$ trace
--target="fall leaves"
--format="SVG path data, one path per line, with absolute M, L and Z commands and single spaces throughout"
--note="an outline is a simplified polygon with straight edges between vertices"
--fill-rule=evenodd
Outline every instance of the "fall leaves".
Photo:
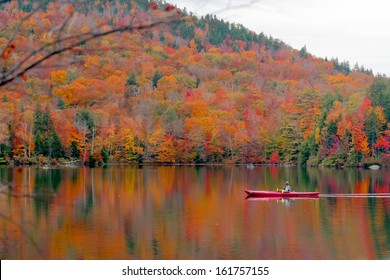
M 389 104 L 390 87 L 388 79 L 379 79 L 361 72 L 339 73 L 331 63 L 307 54 L 302 56 L 299 52 L 279 43 L 273 46 L 265 36 L 254 37 L 249 41 L 232 37 L 241 29 L 231 29 L 232 34 L 226 35 L 216 19 L 210 18 L 208 23 L 204 18 L 203 23 L 189 22 L 141 32 L 110 34 L 99 40 L 85 42 L 71 53 L 51 62 L 47 67 L 35 69 L 32 76 L 28 76 L 9 87 L 3 87 L 0 96 L 4 122 L 0 137 L 3 147 L 0 157 L 28 155 L 37 156 L 35 139 L 29 139 L 32 123 L 26 116 L 32 113 L 37 104 L 49 108 L 53 119 L 52 129 L 59 135 L 63 149 L 60 154 L 67 158 L 128 163 L 133 162 L 184 163 L 209 163 L 213 162 L 240 163 L 246 162 L 320 164 L 327 161 L 347 164 L 348 158 L 360 160 L 370 157 L 379 159 L 389 152 Z M 130 21 L 129 11 L 139 19 L 154 13 L 177 13 L 177 8 L 149 1 L 144 10 L 130 11 L 121 3 L 110 4 L 109 11 L 118 10 L 118 16 L 112 24 Z M 47 39 L 46 22 L 57 22 L 56 11 L 51 5 L 48 10 L 39 12 L 34 19 L 34 37 L 38 41 Z M 29 38 L 27 33 L 12 44 L 0 38 L 0 44 L 3 48 L 2 58 L 5 62 L 21 54 L 14 44 Z M 94 8 L 84 16 L 102 23 L 108 29 L 110 22 Z M 88 127 L 77 119 L 82 112 L 95 125 Z M 85 23 L 75 20 L 74 26 L 87 32 L 91 30 Z

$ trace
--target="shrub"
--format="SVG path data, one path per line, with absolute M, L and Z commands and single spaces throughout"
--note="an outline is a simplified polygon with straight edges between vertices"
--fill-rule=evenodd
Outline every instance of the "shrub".
M 390 154 L 384 154 L 382 157 L 381 161 L 381 165 L 384 167 L 390 167 Z

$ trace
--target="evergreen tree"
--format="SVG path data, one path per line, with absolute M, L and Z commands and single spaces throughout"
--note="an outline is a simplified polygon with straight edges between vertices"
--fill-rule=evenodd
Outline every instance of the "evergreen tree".
M 136 86 L 138 85 L 136 81 L 135 73 L 136 72 L 132 71 L 129 76 L 126 83 L 127 86 Z
M 372 104 L 375 108 L 375 106 L 379 106 L 383 107 L 384 111 L 385 114 L 388 122 L 390 121 L 390 81 L 388 78 L 379 76 L 375 78 L 375 79 L 372 83 L 370 89 L 369 96 L 372 101 Z
M 307 45 L 303 46 L 299 52 L 299 56 L 305 58 L 307 58 L 308 53 L 307 52 L 306 46 Z
M 301 142 L 298 148 L 299 149 L 298 160 L 298 164 L 301 165 L 306 165 L 308 160 L 309 160 L 310 155 L 314 155 L 315 152 L 314 151 L 316 146 L 314 137 L 312 134 L 309 138 Z
M 370 147 L 373 147 L 379 136 L 380 129 L 381 129 L 379 120 L 378 119 L 374 111 L 372 111 L 368 116 L 366 122 L 364 126 L 364 129 L 366 133 L 368 138 L 368 142 Z
M 299 145 L 300 143 L 299 138 L 296 134 L 294 127 L 293 128 L 291 125 L 287 125 L 281 128 L 281 144 L 280 142 L 281 150 L 285 163 L 296 163 L 298 158 L 299 149 Z
M 157 70 L 156 71 L 152 79 L 153 87 L 153 88 L 157 87 L 158 82 L 163 76 L 163 74 Z
M 33 134 L 35 142 L 35 153 L 38 155 L 42 155 L 51 158 L 57 158 L 63 156 L 63 149 L 61 141 L 54 129 L 54 124 L 52 120 L 50 111 L 48 105 L 45 110 L 46 111 L 42 111 L 40 105 L 38 104 L 33 116 L 34 120 L 34 127 Z
M 85 123 L 87 126 L 89 131 L 92 132 L 95 126 L 94 121 L 94 119 L 90 111 L 86 109 L 83 109 L 79 112 L 78 112 L 75 119 L 76 123 Z

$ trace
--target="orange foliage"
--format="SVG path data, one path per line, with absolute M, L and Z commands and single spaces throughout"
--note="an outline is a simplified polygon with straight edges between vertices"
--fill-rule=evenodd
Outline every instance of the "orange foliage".
M 8 59 L 8 58 L 10 54 L 15 48 L 15 44 L 11 44 L 7 46 L 4 50 L 2 54 L 2 58 L 5 60 Z
M 349 83 L 353 80 L 352 79 L 350 76 L 346 76 L 343 74 L 340 73 L 334 76 L 329 76 L 329 79 L 330 83 L 334 84 Z
M 61 85 L 65 84 L 66 80 L 66 76 L 67 74 L 65 70 L 58 70 L 51 72 L 51 83 L 54 85 Z
M 355 150 L 367 156 L 372 147 L 364 130 L 368 115 L 374 111 L 378 124 L 378 135 L 385 135 L 387 120 L 386 110 L 379 103 L 374 107 L 370 99 L 369 86 L 375 77 L 354 71 L 346 75 L 336 70 L 331 62 L 308 55 L 306 59 L 280 41 L 276 49 L 271 40 L 253 41 L 233 40 L 231 36 L 224 38 L 221 44 L 213 45 L 211 35 L 213 30 L 207 21 L 203 27 L 195 21 L 185 23 L 192 36 L 180 36 L 181 30 L 168 25 L 162 25 L 150 32 L 136 31 L 113 34 L 84 43 L 68 52 L 47 61 L 42 68 L 33 69 L 29 75 L 2 89 L 0 93 L 0 103 L 6 114 L 14 118 L 3 123 L 11 122 L 15 145 L 11 148 L 17 153 L 26 153 L 26 139 L 18 121 L 18 111 L 26 110 L 36 103 L 48 104 L 53 113 L 56 130 L 68 154 L 73 141 L 81 152 L 92 142 L 91 134 L 86 141 L 76 128 L 75 118 L 81 110 L 89 111 L 96 127 L 94 157 L 100 157 L 99 152 L 105 149 L 114 161 L 188 162 L 196 158 L 201 162 L 246 162 L 249 158 L 266 161 L 267 152 L 277 150 L 283 135 L 282 128 L 289 124 L 297 144 L 315 137 L 315 147 L 311 148 L 315 155 L 323 148 L 326 157 L 334 139 L 340 139 L 346 154 L 350 148 L 347 143 L 354 143 Z M 60 6 L 54 2 L 47 5 L 47 9 L 28 19 L 10 45 L 6 48 L 13 25 L 5 25 L 3 32 L 6 36 L 0 40 L 3 62 L 12 66 L 23 58 L 31 48 L 54 40 L 58 34 L 51 27 L 61 25 L 74 11 L 71 6 Z M 70 36 L 101 27 L 101 31 L 129 23 L 142 24 L 159 16 L 165 17 L 179 11 L 173 6 L 150 2 L 147 11 L 137 10 L 135 3 L 130 8 L 119 3 L 111 4 L 111 12 L 118 9 L 118 13 L 110 22 L 108 12 L 104 17 L 94 9 L 85 14 L 79 12 L 66 29 Z M 2 11 L 2 18 L 9 22 L 13 18 L 20 18 L 25 14 L 10 3 L 14 8 Z M 7 129 L 2 126 L 0 144 L 7 144 Z M 157 70 L 163 74 L 156 85 L 153 79 Z M 297 158 L 298 147 L 293 147 L 288 152 L 297 153 L 290 158 Z M 283 161 L 284 151 L 278 150 L 279 161 Z

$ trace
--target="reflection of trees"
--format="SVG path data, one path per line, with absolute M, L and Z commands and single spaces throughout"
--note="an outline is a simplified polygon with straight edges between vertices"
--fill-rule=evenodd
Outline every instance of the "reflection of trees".
M 22 238 L 22 243 L 25 238 L 37 252 L 39 257 L 45 258 L 45 253 L 42 251 L 32 235 L 26 230 L 24 226 L 14 221 L 11 216 L 8 216 L 0 212 L 0 218 L 4 221 L 5 221 L 9 224 L 11 228 L 13 227 L 15 228 L 23 234 L 19 236 Z M 14 245 L 20 243 L 12 237 L 8 236 L 8 234 L 6 235 L 1 237 L 0 242 L 0 244 L 2 244 L 0 252 L 0 259 L 9 259 L 13 254 L 16 246 Z
M 35 180 L 34 197 L 35 209 L 38 216 L 43 212 L 46 214 L 48 213 L 50 204 L 52 204 L 54 200 L 54 197 L 59 187 L 62 177 L 62 171 L 58 169 L 37 169 L 35 173 Z
M 92 215 L 92 211 L 95 203 L 94 184 L 94 168 L 89 168 L 83 167 L 82 170 L 82 175 L 83 173 L 82 180 L 82 186 L 83 188 L 82 197 L 78 197 L 76 204 L 77 213 L 86 220 L 88 216 Z
M 378 236 L 383 235 L 389 238 L 380 238 L 373 240 L 376 252 L 382 252 L 384 248 L 390 248 L 390 204 L 387 198 L 381 199 L 369 198 L 367 203 L 372 211 L 369 212 L 369 221 L 371 221 L 370 225 L 373 235 Z M 382 224 L 383 228 L 376 225 Z M 382 256 L 378 255 L 375 257 L 379 258 Z
M 27 170 L 31 170 L 31 191 L 35 194 L 38 190 L 44 194 L 50 189 L 55 195 L 46 201 L 46 208 L 36 204 L 35 199 L 0 195 L 0 213 L 6 213 L 13 221 L 23 221 L 24 229 L 43 252 L 45 258 L 108 259 L 236 259 L 294 258 L 354 258 L 352 254 L 359 258 L 384 258 L 390 244 L 389 216 L 390 204 L 384 199 L 367 199 L 363 198 L 351 200 L 328 199 L 293 201 L 288 209 L 275 201 L 244 201 L 243 185 L 264 189 L 283 182 L 286 177 L 294 180 L 301 190 L 316 188 L 323 189 L 323 182 L 331 178 L 332 172 L 299 171 L 297 176 L 293 168 L 280 168 L 271 172 L 268 167 L 259 167 L 249 170 L 244 166 L 190 167 L 138 167 L 78 168 L 68 168 L 60 170 L 36 170 L 31 168 L 9 175 L 16 188 L 26 182 L 28 177 Z M 3 222 L 0 237 L 1 257 L 26 258 L 42 258 L 19 228 Z M 358 178 L 371 181 L 373 173 L 363 172 Z M 335 186 L 340 189 L 341 177 L 336 173 Z M 357 182 L 347 178 L 347 172 L 343 172 L 347 182 Z M 22 245 L 23 251 L 10 250 Z M 0 176 L 3 180 L 7 175 L 3 172 Z M 34 210 L 40 207 L 40 216 Z

